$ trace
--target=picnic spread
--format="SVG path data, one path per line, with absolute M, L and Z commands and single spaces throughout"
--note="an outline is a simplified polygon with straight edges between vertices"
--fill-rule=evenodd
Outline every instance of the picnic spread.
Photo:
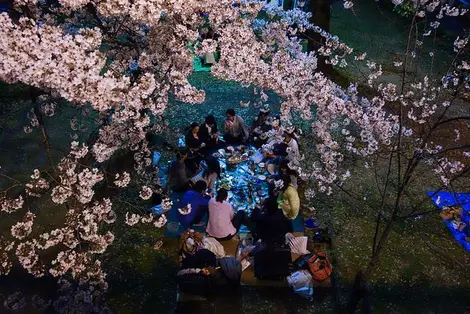
M 265 168 L 264 163 L 260 162 L 256 163 L 253 157 L 259 153 L 254 147 L 242 145 L 237 147 L 230 146 L 225 149 L 220 149 L 212 156 L 218 159 L 222 170 L 220 180 L 216 183 L 217 188 L 223 188 L 229 191 L 229 200 L 236 211 L 240 210 L 244 210 L 251 213 L 255 206 L 260 204 L 263 199 L 267 197 L 268 193 L 268 186 L 266 179 L 269 174 Z

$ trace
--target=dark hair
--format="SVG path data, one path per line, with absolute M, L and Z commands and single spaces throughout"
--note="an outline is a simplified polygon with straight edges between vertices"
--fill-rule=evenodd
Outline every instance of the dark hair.
M 281 179 L 283 182 L 282 192 L 283 191 L 285 191 L 291 183 L 291 179 L 289 174 L 283 174 L 281 178 Z
M 207 189 L 207 183 L 205 181 L 201 180 L 200 180 L 196 182 L 194 186 L 194 191 L 199 192 L 201 193 Z
M 267 118 L 269 114 L 269 112 L 264 112 L 260 111 L 257 116 L 258 118 L 259 119 L 264 116 L 265 117 Z
M 222 188 L 217 191 L 216 200 L 218 202 L 222 203 L 226 200 L 228 196 L 228 191 L 223 188 Z
M 278 207 L 277 196 L 271 196 L 265 200 L 263 205 L 267 212 L 267 213 L 272 214 L 274 214 L 278 209 Z
M 207 169 L 205 169 L 203 173 L 203 177 L 205 177 L 212 173 L 216 173 L 218 178 L 219 176 L 220 178 L 220 172 L 221 172 L 219 160 L 215 158 L 208 158 L 206 162 L 207 162 Z
M 181 159 L 182 157 L 187 155 L 188 153 L 187 149 L 185 148 L 181 148 L 176 151 L 176 155 L 177 159 Z
M 284 136 L 286 136 L 286 135 L 292 138 L 296 139 L 295 133 L 294 131 L 292 132 L 284 131 Z
M 230 108 L 231 109 L 227 109 L 226 114 L 231 116 L 235 116 L 236 114 L 234 109 Z
M 191 131 L 195 128 L 199 126 L 200 125 L 196 122 L 192 122 L 194 123 L 191 123 L 190 128 Z
M 283 159 L 279 165 L 279 170 L 284 169 L 288 170 L 286 171 L 287 173 L 289 169 L 288 165 L 289 161 L 287 159 Z
M 212 115 L 208 115 L 205 119 L 205 123 L 209 125 L 216 125 L 216 121 L 214 116 Z

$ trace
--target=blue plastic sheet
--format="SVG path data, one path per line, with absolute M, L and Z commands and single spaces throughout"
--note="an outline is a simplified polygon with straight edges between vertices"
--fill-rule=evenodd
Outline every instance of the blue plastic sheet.
M 454 228 L 451 221 L 443 221 L 446 225 L 454 237 L 464 248 L 468 252 L 470 252 L 470 243 L 466 242 L 465 238 L 470 235 L 465 234 L 469 232 L 470 224 L 470 193 L 454 193 L 442 191 L 437 192 L 435 191 L 428 191 L 427 194 L 438 208 L 441 209 L 445 206 L 450 206 L 459 205 L 463 208 L 461 220 L 468 225 L 467 226 L 464 231 L 460 231 Z

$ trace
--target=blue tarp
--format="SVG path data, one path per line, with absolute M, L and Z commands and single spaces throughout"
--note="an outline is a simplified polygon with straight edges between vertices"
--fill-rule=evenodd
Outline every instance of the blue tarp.
M 180 193 L 172 192 L 170 197 L 173 201 L 173 206 L 171 210 L 166 213 L 168 221 L 165 232 L 165 236 L 168 237 L 178 238 L 186 229 L 178 222 L 177 205 L 179 200 L 183 197 L 184 193 Z M 304 232 L 304 221 L 302 215 L 298 215 L 296 219 L 292 222 L 293 224 L 293 232 Z M 205 224 L 202 226 L 192 226 L 191 228 L 199 232 L 205 233 L 205 229 L 207 224 L 208 217 L 209 216 L 205 215 L 202 220 Z M 239 233 L 247 233 L 248 231 L 243 225 Z
M 462 231 L 455 229 L 451 221 L 443 221 L 451 232 L 456 240 L 462 245 L 467 252 L 470 252 L 470 243 L 466 242 L 465 238 L 470 236 L 470 193 L 454 193 L 442 191 L 438 192 L 434 191 L 430 191 L 426 193 L 432 200 L 435 205 L 441 210 L 444 206 L 450 206 L 459 205 L 463 208 L 461 220 L 467 224 L 466 228 Z

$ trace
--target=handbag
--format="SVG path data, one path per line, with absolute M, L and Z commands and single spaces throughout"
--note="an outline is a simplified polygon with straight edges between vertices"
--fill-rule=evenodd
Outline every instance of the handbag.
M 332 266 L 327 257 L 327 254 L 324 252 L 317 252 L 316 254 L 311 257 L 308 261 L 310 271 L 312 275 L 313 280 L 319 281 L 323 281 L 329 278 L 332 272 Z

